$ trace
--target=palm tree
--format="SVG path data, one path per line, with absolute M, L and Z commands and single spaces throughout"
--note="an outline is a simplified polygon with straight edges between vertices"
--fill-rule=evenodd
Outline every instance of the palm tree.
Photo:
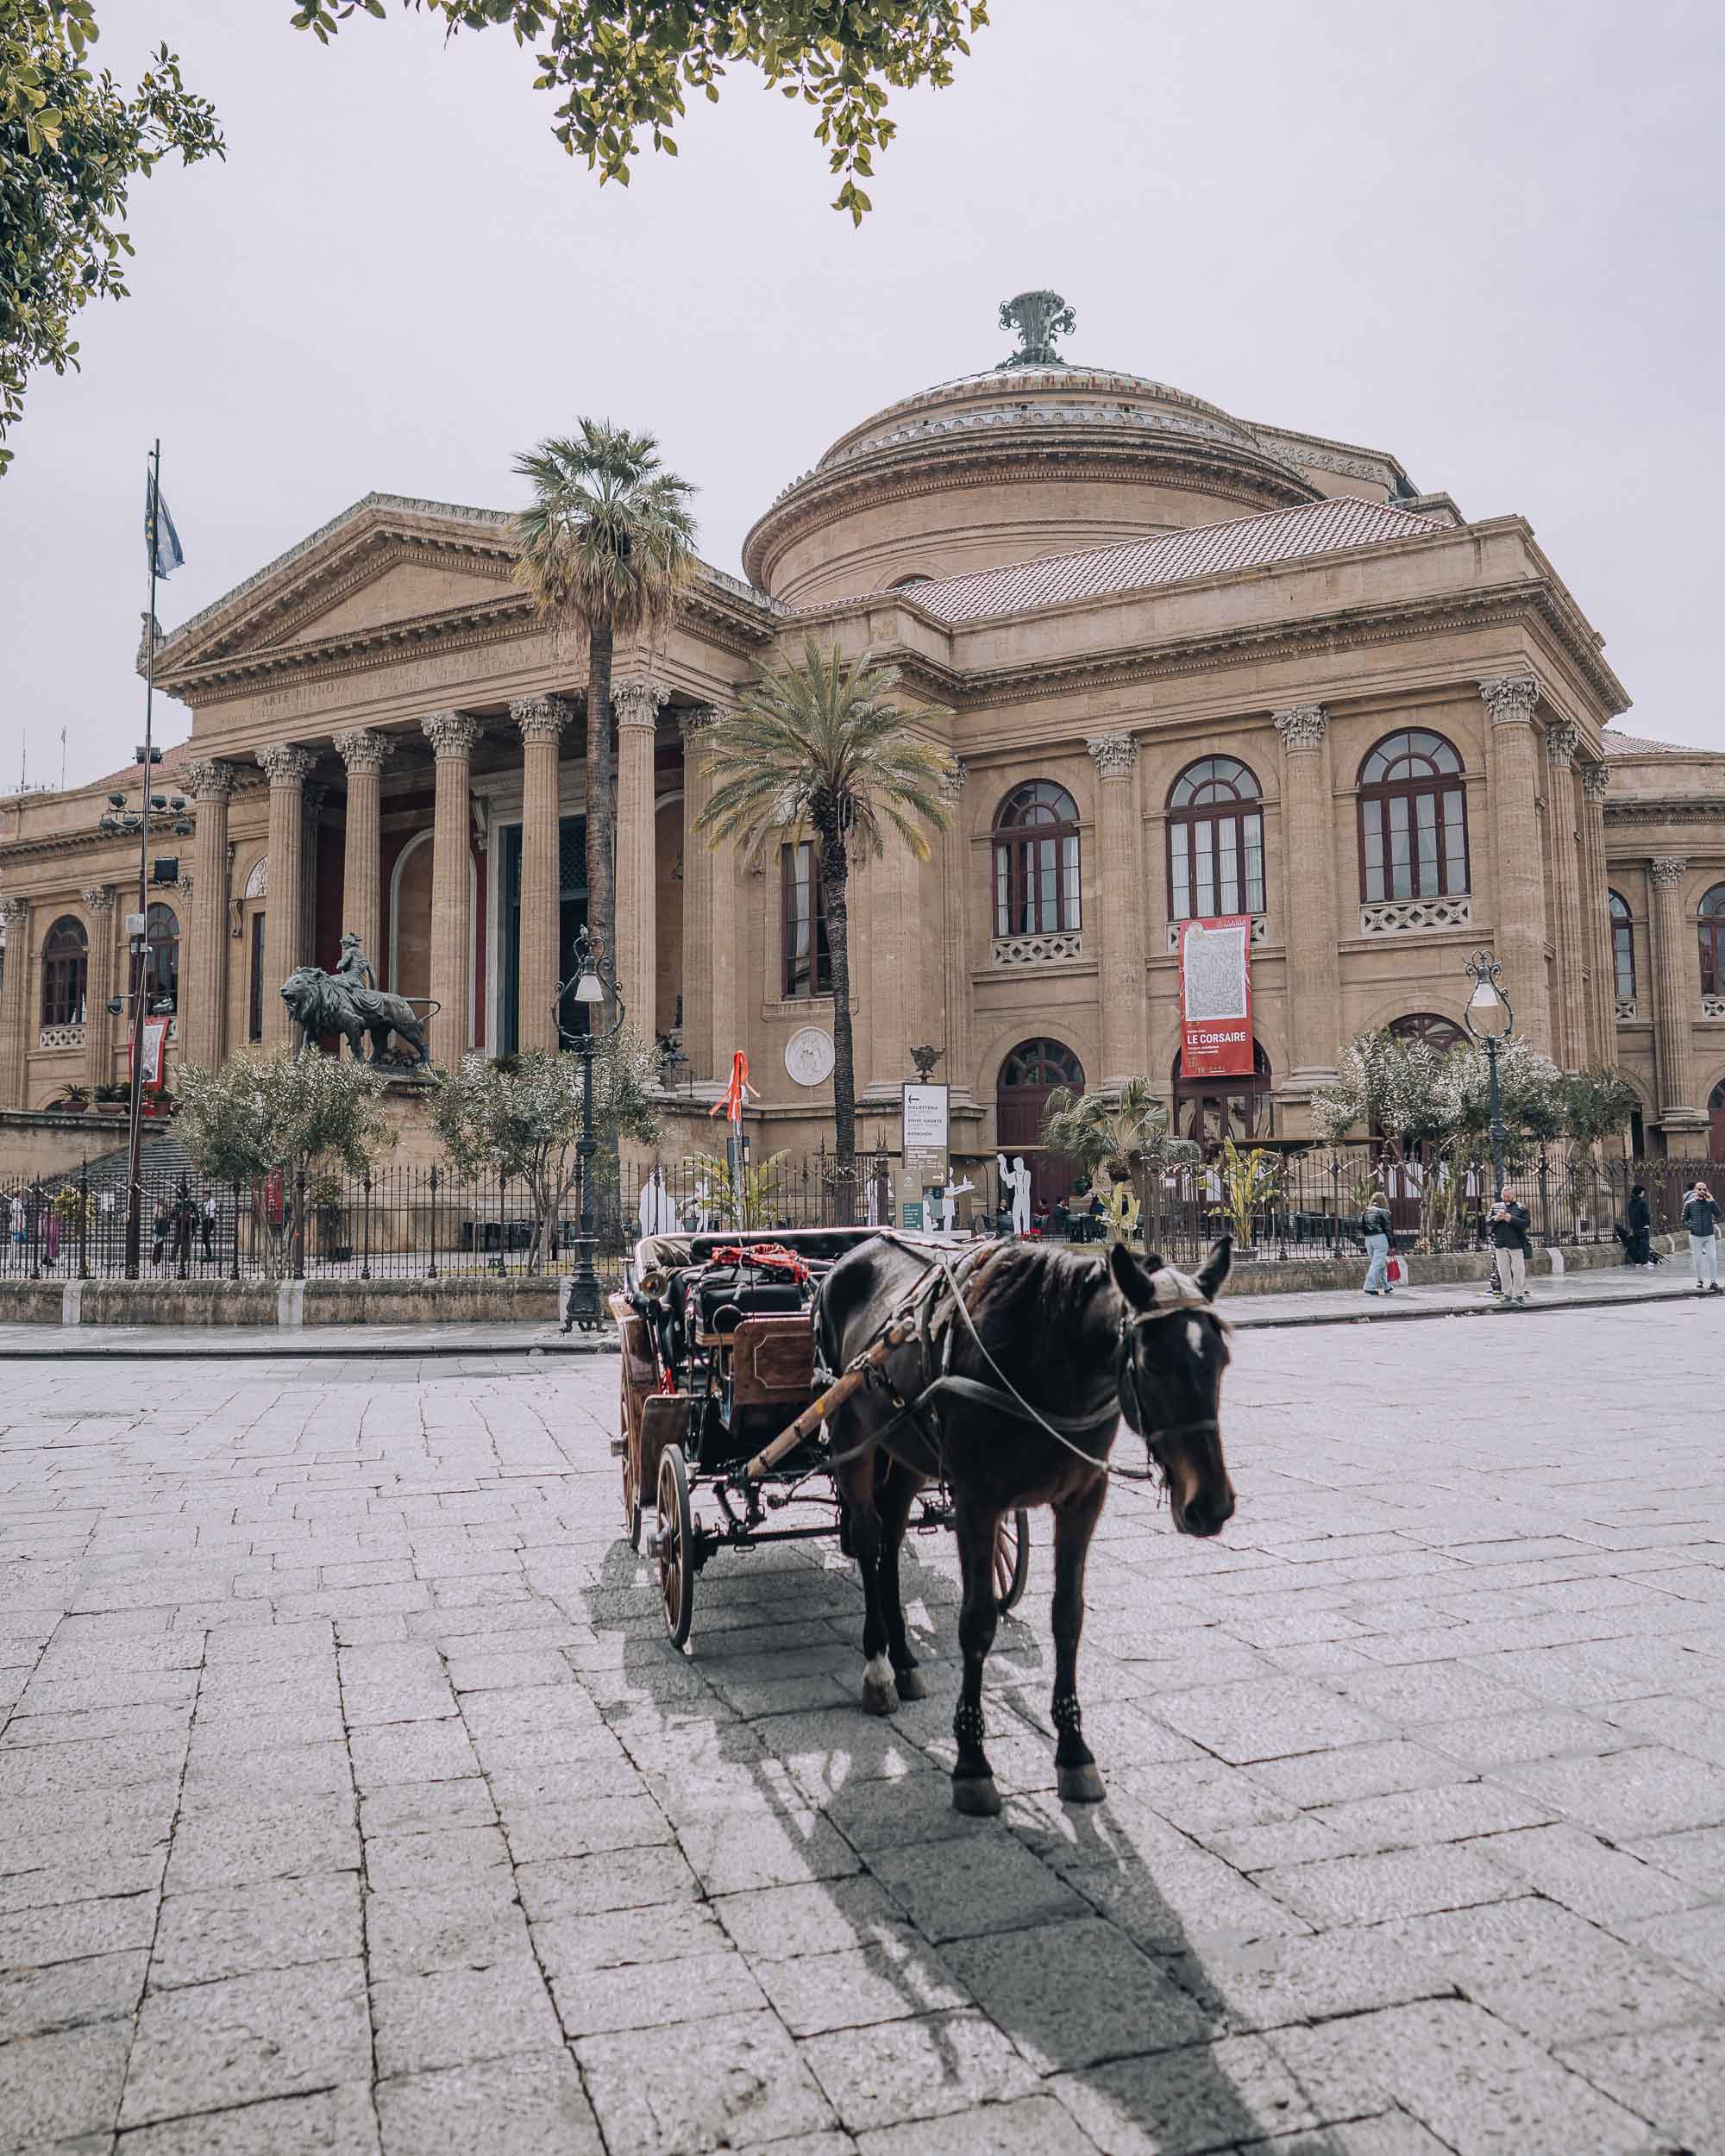
M 1040 1138 L 1048 1152 L 1077 1159 L 1092 1178 L 1103 1168 L 1113 1182 L 1128 1181 L 1138 1163 L 1158 1164 L 1199 1159 L 1201 1149 L 1190 1140 L 1170 1136 L 1167 1113 L 1143 1077 L 1130 1077 L 1116 1091 L 1078 1094 L 1065 1087 L 1056 1088 L 1046 1101 Z
M 699 820 L 712 847 L 734 838 L 751 856 L 773 842 L 811 835 L 816 848 L 826 915 L 834 1001 L 834 1091 L 837 1164 L 841 1173 L 855 1173 L 855 1075 L 848 933 L 848 882 L 853 855 L 879 858 L 889 824 L 920 861 L 931 852 L 925 826 L 944 828 L 949 814 L 943 790 L 955 769 L 949 757 L 912 731 L 926 713 L 891 701 L 899 671 L 876 665 L 866 651 L 847 664 L 836 649 L 824 655 L 811 637 L 800 661 L 765 676 L 712 731 L 716 787 Z
M 654 436 L 582 418 L 574 436 L 548 439 L 516 460 L 515 472 L 532 483 L 534 499 L 514 520 L 519 548 L 517 579 L 533 595 L 540 611 L 561 628 L 578 624 L 586 630 L 590 651 L 586 705 L 588 918 L 602 949 L 614 965 L 617 953 L 614 859 L 615 789 L 611 753 L 611 677 L 615 637 L 653 631 L 670 616 L 679 591 L 693 573 L 695 527 L 686 505 L 695 490 L 689 483 L 662 469 Z

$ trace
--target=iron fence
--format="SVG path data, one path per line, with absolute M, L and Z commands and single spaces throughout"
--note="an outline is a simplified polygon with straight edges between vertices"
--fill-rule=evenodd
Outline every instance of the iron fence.
M 141 1271 L 146 1277 L 409 1279 L 566 1272 L 575 1263 L 580 1198 L 572 1192 L 543 1217 L 524 1177 L 458 1175 L 443 1168 L 389 1168 L 361 1178 L 323 1173 L 225 1183 L 147 1163 L 142 1171 Z M 1489 1168 L 1426 1164 L 1363 1145 L 1261 1152 L 1257 1191 L 1232 1204 L 1224 1163 L 1135 1174 L 1133 1239 L 1180 1263 L 1195 1261 L 1226 1225 L 1243 1254 L 1277 1261 L 1359 1252 L 1358 1219 L 1374 1188 L 1385 1191 L 1401 1250 L 1457 1250 L 1484 1246 L 1492 1189 Z M 764 1230 L 908 1223 L 894 1200 L 897 1160 L 882 1152 L 862 1156 L 847 1175 L 827 1152 L 773 1156 L 732 1184 L 712 1163 L 623 1159 L 617 1184 L 594 1183 L 593 1224 L 600 1276 L 618 1282 L 624 1250 L 643 1231 Z M 0 1181 L 0 1275 L 35 1279 L 111 1278 L 125 1271 L 126 1197 L 123 1167 L 104 1163 L 69 1175 Z M 1698 1160 L 1609 1161 L 1555 1145 L 1520 1163 L 1504 1179 L 1529 1212 L 1533 1235 L 1540 1242 L 1607 1243 L 1627 1219 L 1633 1188 L 1644 1188 L 1654 1234 L 1679 1227 L 1683 1195 L 1697 1177 L 1725 1188 L 1725 1163 Z M 1103 1177 L 1036 1210 L 1032 1232 L 1052 1239 L 1102 1242 L 1113 1230 L 1105 1206 L 1113 1186 Z M 991 1156 L 954 1163 L 955 1174 L 975 1185 L 957 1208 L 959 1232 L 987 1235 L 1007 1227 Z

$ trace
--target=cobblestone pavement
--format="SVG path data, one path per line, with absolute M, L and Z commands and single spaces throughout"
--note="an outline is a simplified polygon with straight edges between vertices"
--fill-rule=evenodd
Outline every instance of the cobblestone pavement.
M 615 1363 L 8 1366 L 0 1433 L 0 2149 L 154 2156 L 653 2156 L 727 2146 L 791 2156 L 1579 2156 L 1725 2148 L 1725 1589 L 1717 1374 L 1725 1331 L 1709 1307 L 1597 1308 L 1530 1324 L 1270 1332 L 1239 1338 L 1226 1420 L 1241 1507 L 1222 1543 L 1180 1541 L 1146 1492 L 1116 1488 L 1093 1552 L 1082 1687 L 1109 1801 L 1064 1810 L 1052 1796 L 1045 1521 L 1026 1601 L 1000 1627 L 988 1709 L 1003 1819 L 961 1820 L 947 1802 L 956 1582 L 949 1538 L 913 1543 L 906 1587 L 932 1695 L 886 1724 L 861 1715 L 858 1591 L 830 1543 L 718 1557 L 699 1581 L 692 1655 L 668 1649 L 648 1569 L 616 1539 Z

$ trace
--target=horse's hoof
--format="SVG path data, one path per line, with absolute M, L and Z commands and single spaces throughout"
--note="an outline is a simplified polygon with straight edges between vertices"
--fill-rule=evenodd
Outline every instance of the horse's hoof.
M 1002 1808 L 1001 1800 L 993 1778 L 989 1777 L 953 1779 L 952 1785 L 952 1800 L 955 1809 L 972 1816 L 992 1817 L 998 1815 Z
M 1087 1763 L 1082 1765 L 1057 1768 L 1057 1795 L 1061 1802 L 1096 1803 L 1104 1801 L 1106 1793 L 1101 1777 L 1094 1763 Z
M 927 1697 L 927 1689 L 918 1669 L 908 1669 L 896 1672 L 894 1682 L 898 1699 L 902 1702 L 919 1701 Z
M 864 1711 L 872 1715 L 881 1717 L 889 1716 L 894 1712 L 899 1703 L 899 1695 L 892 1683 L 878 1684 L 865 1678 L 862 1689 L 862 1704 Z

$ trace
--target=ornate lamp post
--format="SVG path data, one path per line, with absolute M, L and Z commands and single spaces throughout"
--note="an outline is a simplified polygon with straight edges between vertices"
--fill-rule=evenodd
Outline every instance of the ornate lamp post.
M 597 1051 L 617 1038 L 624 1020 L 624 1000 L 617 979 L 582 925 L 574 947 L 575 972 L 571 980 L 559 983 L 553 1005 L 560 1037 L 582 1060 L 582 1125 L 577 1146 L 581 1188 L 581 1204 L 575 1269 L 569 1285 L 561 1327 L 566 1334 L 577 1324 L 584 1332 L 597 1330 L 604 1322 L 599 1282 L 593 1263 L 596 1238 L 592 1206 L 591 1163 L 598 1149 L 593 1129 L 593 1062 Z M 566 1029 L 562 1020 L 563 1003 L 569 992 L 587 1013 L 588 1024 L 576 1033 Z M 591 1023 L 594 1010 L 607 1000 L 607 993 L 615 1004 L 616 1019 L 603 1034 L 595 1032 Z
M 1471 1039 L 1484 1050 L 1488 1060 L 1490 1130 L 1494 1177 L 1493 1197 L 1503 1186 L 1503 1151 L 1508 1132 L 1502 1118 L 1498 1066 L 1499 1050 L 1514 1034 L 1513 1006 L 1501 983 L 1501 968 L 1490 953 L 1480 950 L 1465 962 L 1465 970 L 1475 986 L 1464 1012 L 1464 1024 Z

